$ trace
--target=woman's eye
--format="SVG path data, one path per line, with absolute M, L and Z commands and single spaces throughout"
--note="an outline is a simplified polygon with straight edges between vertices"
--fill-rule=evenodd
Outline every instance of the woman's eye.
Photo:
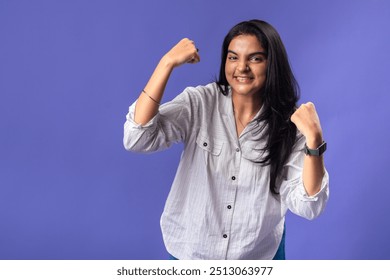
M 252 61 L 256 62 L 260 62 L 264 61 L 264 58 L 260 56 L 254 56 L 256 57 L 252 57 L 251 60 Z
M 228 60 L 229 60 L 233 61 L 237 59 L 237 57 L 235 56 L 228 56 Z

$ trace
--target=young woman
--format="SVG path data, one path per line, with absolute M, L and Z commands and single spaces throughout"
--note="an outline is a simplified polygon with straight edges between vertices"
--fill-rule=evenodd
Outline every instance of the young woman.
M 325 169 L 322 155 L 326 148 L 319 119 L 313 104 L 309 103 L 297 107 L 298 87 L 290 67 L 284 46 L 276 30 L 266 22 L 258 20 L 240 22 L 230 30 L 223 42 L 219 81 L 203 86 L 187 88 L 173 100 L 160 106 L 165 87 L 173 69 L 185 63 L 198 63 L 200 59 L 195 43 L 188 39 L 183 39 L 162 57 L 149 81 L 135 103 L 130 106 L 124 129 L 124 145 L 127 150 L 139 152 L 151 152 L 166 149 L 173 143 L 184 142 L 184 151 L 161 218 L 161 226 L 165 245 L 171 256 L 180 259 L 284 259 L 284 233 L 285 215 L 288 210 L 308 219 L 316 218 L 324 209 L 328 199 L 328 174 Z

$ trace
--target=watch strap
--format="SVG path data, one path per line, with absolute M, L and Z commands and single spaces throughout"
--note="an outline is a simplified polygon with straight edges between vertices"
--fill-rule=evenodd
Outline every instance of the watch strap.
M 316 149 L 309 149 L 305 143 L 305 146 L 304 151 L 306 155 L 316 156 L 320 156 L 326 151 L 327 147 L 327 144 L 324 140 L 323 143 Z

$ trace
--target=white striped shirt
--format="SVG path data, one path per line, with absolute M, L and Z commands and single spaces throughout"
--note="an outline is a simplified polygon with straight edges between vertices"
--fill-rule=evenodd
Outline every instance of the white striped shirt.
M 124 129 L 124 145 L 127 150 L 139 152 L 152 152 L 166 149 L 173 143 L 184 142 L 184 149 L 161 219 L 161 226 L 165 245 L 169 253 L 179 259 L 273 259 L 282 237 L 285 213 L 289 210 L 310 220 L 316 217 L 324 210 L 329 195 L 328 184 L 328 173 L 325 172 L 320 192 L 313 196 L 307 195 L 302 182 L 302 172 L 304 155 L 303 150 L 305 139 L 300 133 L 293 151 L 277 180 L 280 195 L 273 195 L 270 191 L 270 166 L 257 163 L 264 156 L 263 151 L 267 136 L 262 128 L 262 123 L 252 120 L 238 138 L 233 113 L 231 93 L 226 96 L 222 94 L 214 82 L 205 86 L 187 88 L 173 100 L 160 106 L 158 114 L 144 126 L 137 124 L 134 120 L 135 103 L 130 106 Z M 254 118 L 260 115 L 261 109 Z

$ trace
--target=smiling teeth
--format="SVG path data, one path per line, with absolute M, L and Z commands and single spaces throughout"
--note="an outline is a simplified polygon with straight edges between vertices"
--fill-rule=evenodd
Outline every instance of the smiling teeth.
M 240 82 L 245 82 L 251 80 L 249 77 L 236 77 L 236 79 Z

